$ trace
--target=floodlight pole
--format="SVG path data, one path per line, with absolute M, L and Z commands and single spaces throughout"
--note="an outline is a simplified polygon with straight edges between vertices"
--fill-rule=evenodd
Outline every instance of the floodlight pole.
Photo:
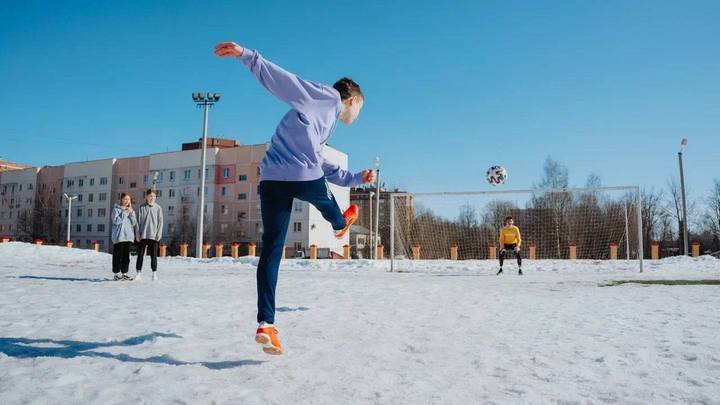
M 196 258 L 202 258 L 202 251 L 204 232 L 204 214 L 205 198 L 206 168 L 207 128 L 208 130 L 208 116 L 209 108 L 216 102 L 220 100 L 220 93 L 193 93 L 193 99 L 199 107 L 204 107 L 203 131 L 202 142 L 201 163 L 200 176 L 201 180 L 200 185 L 200 198 L 198 210 L 198 224 L 196 240 Z
M 678 153 L 680 176 L 681 185 L 681 189 L 683 217 L 683 225 L 682 234 L 684 250 L 684 255 L 688 257 L 688 223 L 686 203 L 685 184 L 684 180 L 683 159 L 683 150 L 688 144 L 687 138 L 683 138 L 681 142 L 681 147 Z
M 75 196 L 70 196 L 64 192 L 63 197 L 68 200 L 68 218 L 67 231 L 67 235 L 66 242 L 72 240 L 70 239 L 71 233 L 71 228 L 72 206 L 72 201 L 77 198 L 79 197 Z

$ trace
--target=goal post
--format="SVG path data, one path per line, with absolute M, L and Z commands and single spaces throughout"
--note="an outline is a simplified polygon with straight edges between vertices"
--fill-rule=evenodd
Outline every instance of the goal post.
M 614 187 L 502 190 L 454 192 L 390 193 L 389 207 L 388 223 L 382 223 L 380 233 L 383 240 L 389 240 L 390 271 L 394 271 L 406 260 L 440 259 L 453 260 L 495 260 L 500 250 L 498 237 L 506 216 L 512 216 L 522 235 L 521 251 L 524 258 L 532 260 L 546 259 L 565 260 L 638 260 L 639 272 L 643 271 L 643 238 L 641 193 L 638 186 L 618 186 Z

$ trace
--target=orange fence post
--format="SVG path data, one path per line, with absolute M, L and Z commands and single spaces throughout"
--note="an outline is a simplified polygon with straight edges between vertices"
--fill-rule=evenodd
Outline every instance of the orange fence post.
M 531 243 L 529 246 L 529 260 L 535 260 L 536 258 L 536 250 L 537 248 L 535 243 Z
M 610 260 L 617 260 L 618 256 L 618 245 L 616 242 L 612 242 L 610 245 Z
M 166 257 L 167 253 L 167 245 L 165 244 L 160 244 L 159 248 L 159 252 L 158 256 L 161 257 Z
M 453 243 L 450 247 L 450 259 L 453 260 L 458 260 L 458 245 Z
M 72 248 L 73 246 L 73 242 L 71 240 L 67 240 L 66 243 L 66 247 L 68 248 Z
M 378 244 L 377 246 L 376 253 L 376 259 L 379 260 L 383 260 L 384 258 L 384 247 L 382 244 Z
M 313 243 L 310 247 L 310 259 L 312 260 L 316 260 L 317 258 L 317 246 L 314 244 Z
M 251 242 L 251 243 L 248 244 L 248 255 L 251 256 L 256 256 L 256 244 Z
M 346 259 L 350 259 L 350 245 L 346 244 L 344 245 L 343 246 L 343 258 Z
M 239 254 L 239 243 L 235 242 L 233 242 L 231 246 L 231 255 L 234 259 L 238 258 Z
M 496 260 L 497 258 L 497 249 L 496 245 L 492 244 L 488 246 L 488 256 L 489 260 Z
M 657 242 L 652 242 L 651 245 L 651 260 L 659 260 L 659 243 Z
M 700 243 L 696 241 L 694 241 L 693 243 L 692 241 L 691 249 L 692 257 L 699 257 L 700 255 Z
M 5 235 L 0 238 L 0 243 L 6 243 L 10 241 L 10 237 L 6 235 Z
M 202 258 L 208 258 L 211 245 L 209 243 L 205 242 L 204 242 L 202 246 Z
M 100 250 L 100 243 L 98 241 L 94 241 L 96 242 L 93 242 L 93 249 L 95 252 L 99 252 Z
M 571 242 L 569 246 L 569 259 L 572 260 L 576 260 L 577 258 L 577 247 L 575 242 Z
M 223 249 L 224 245 L 221 243 L 216 243 L 215 246 L 215 257 L 223 257 Z
M 416 245 L 413 245 L 412 250 L 413 260 L 420 260 L 421 249 L 420 245 Z
M 188 248 L 189 244 L 187 243 L 181 243 L 180 246 L 180 256 L 183 257 L 187 257 L 188 255 Z
M 37 245 L 43 245 L 43 240 L 41 239 L 35 239 L 34 243 Z

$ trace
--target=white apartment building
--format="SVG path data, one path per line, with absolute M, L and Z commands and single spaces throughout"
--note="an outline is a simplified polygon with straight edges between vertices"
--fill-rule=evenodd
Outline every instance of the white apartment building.
M 26 235 L 30 229 L 22 229 L 18 232 L 18 218 L 23 215 L 31 216 L 34 208 L 34 204 L 37 176 L 39 169 L 34 167 L 25 169 L 5 171 L 0 173 L 0 235 L 5 235 L 12 238 L 27 237 L 31 235 Z

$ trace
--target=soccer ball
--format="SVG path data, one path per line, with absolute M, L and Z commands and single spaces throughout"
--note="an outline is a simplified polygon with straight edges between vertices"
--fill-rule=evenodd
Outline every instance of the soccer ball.
M 504 183 L 508 176 L 506 169 L 501 166 L 497 165 L 489 168 L 486 173 L 486 179 L 492 186 L 496 186 Z

